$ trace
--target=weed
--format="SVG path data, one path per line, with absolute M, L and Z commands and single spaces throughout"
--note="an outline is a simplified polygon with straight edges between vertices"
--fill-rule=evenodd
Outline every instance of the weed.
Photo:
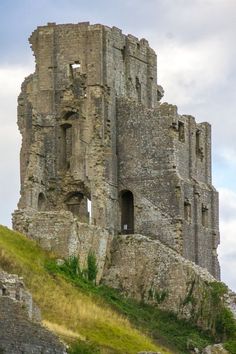
M 88 280 L 95 283 L 98 270 L 97 267 L 96 257 L 94 253 L 91 251 L 90 251 L 87 258 L 87 272 Z
M 100 350 L 95 344 L 87 342 L 81 341 L 74 343 L 69 350 L 68 354 L 99 354 L 100 352 Z
M 106 300 L 96 294 L 96 287 L 81 275 L 78 259 L 70 259 L 62 265 L 56 264 L 56 257 L 49 253 L 44 251 L 32 241 L 20 234 L 0 226 L 0 254 L 5 255 L 0 258 L 0 266 L 4 270 L 10 273 L 16 273 L 24 277 L 24 281 L 27 287 L 32 294 L 35 302 L 40 308 L 44 322 L 51 323 L 56 331 L 70 343 L 79 340 L 78 338 L 86 338 L 86 341 L 91 342 L 97 347 L 106 348 L 106 352 L 117 354 L 122 353 L 133 354 L 141 350 L 152 351 L 161 351 L 164 353 L 170 353 L 170 351 L 164 350 L 149 337 L 133 327 L 130 322 L 109 306 Z M 94 295 L 91 289 L 95 289 Z
M 235 354 L 236 354 L 236 339 L 232 339 L 227 341 L 224 343 L 224 348 L 230 352 L 228 353 Z

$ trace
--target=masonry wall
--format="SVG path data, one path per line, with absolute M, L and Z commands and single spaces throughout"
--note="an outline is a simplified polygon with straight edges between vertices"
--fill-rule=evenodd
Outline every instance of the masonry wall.
M 199 126 L 192 117 L 178 115 L 176 107 L 167 104 L 163 104 L 154 110 L 147 109 L 143 105 L 132 103 L 128 99 L 120 98 L 117 102 L 117 140 L 119 183 L 119 192 L 130 190 L 134 196 L 134 232 L 150 235 L 155 237 L 187 258 L 206 268 L 218 278 L 219 274 L 219 267 L 216 254 L 219 238 L 217 219 L 218 219 L 218 196 L 211 184 L 210 163 L 210 126 L 204 123 Z M 201 127 L 201 137 L 197 152 L 196 145 L 196 134 Z
M 65 346 L 56 336 L 41 325 L 40 320 L 40 312 L 33 302 L 31 294 L 25 289 L 22 279 L 14 275 L 1 271 L 0 272 L 0 329 L 0 347 L 1 353 L 10 354 L 22 353 L 27 354 L 36 354 L 40 353 L 57 354 L 66 354 L 66 350 Z
M 30 41 L 36 60 L 35 73 L 26 78 L 19 97 L 18 114 L 18 123 L 22 136 L 21 163 L 21 197 L 13 221 L 15 228 L 38 240 L 44 247 L 54 249 L 63 256 L 78 252 L 85 254 L 92 248 L 98 256 L 101 238 L 104 250 L 99 267 L 103 269 L 104 257 L 109 256 L 109 240 L 120 233 L 141 233 L 158 239 L 187 258 L 208 269 L 214 276 L 219 277 L 219 269 L 216 250 L 219 242 L 218 219 L 218 196 L 211 183 L 211 131 L 208 123 L 197 124 L 192 116 L 178 115 L 177 106 L 159 103 L 163 91 L 157 84 L 157 57 L 145 39 L 139 40 L 131 35 L 124 35 L 119 29 L 100 25 L 91 25 L 87 23 L 58 25 L 53 23 L 39 27 L 31 34 Z M 132 227 L 128 230 L 124 214 L 130 214 Z M 122 198 L 125 194 L 131 198 L 127 207 Z M 86 253 L 77 247 L 78 243 L 85 243 Z M 99 234 L 95 240 L 95 228 Z

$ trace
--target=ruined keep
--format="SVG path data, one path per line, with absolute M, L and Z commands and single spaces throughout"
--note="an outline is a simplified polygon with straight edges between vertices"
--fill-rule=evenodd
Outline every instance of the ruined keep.
M 160 102 L 164 91 L 157 83 L 157 57 L 145 39 L 139 40 L 131 35 L 124 35 L 118 28 L 86 23 L 59 25 L 50 23 L 36 29 L 29 38 L 36 61 L 35 72 L 24 80 L 18 104 L 18 124 L 22 137 L 21 160 L 21 197 L 17 209 L 13 215 L 13 228 L 39 241 L 44 248 L 53 250 L 63 257 L 78 253 L 83 262 L 91 249 L 96 253 L 101 278 L 112 242 L 118 234 L 141 234 L 157 240 L 176 251 L 185 258 L 205 268 L 218 280 L 220 275 L 216 249 L 219 243 L 218 208 L 218 195 L 211 183 L 211 126 L 207 123 L 197 123 L 192 116 L 178 114 L 176 106 Z

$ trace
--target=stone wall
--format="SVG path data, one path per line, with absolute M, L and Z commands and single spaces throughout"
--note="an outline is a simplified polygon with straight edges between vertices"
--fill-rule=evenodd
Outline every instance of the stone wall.
M 0 271 L 0 352 L 4 354 L 15 354 L 17 353 L 32 354 L 46 353 L 51 354 L 66 354 L 66 349 L 56 336 L 44 328 L 40 323 L 40 311 L 33 303 L 31 294 L 25 289 L 22 279 L 15 275 Z
M 197 124 L 192 117 L 178 115 L 176 107 L 165 103 L 153 110 L 148 109 L 142 105 L 132 102 L 126 98 L 118 98 L 117 103 L 117 137 L 118 169 L 119 173 L 118 186 L 120 194 L 124 190 L 132 191 L 134 198 L 134 227 L 135 233 L 155 236 L 163 243 L 174 249 L 186 258 L 209 270 L 216 278 L 220 278 L 219 266 L 216 252 L 219 242 L 218 207 L 218 195 L 211 183 L 210 166 L 210 127 L 207 123 Z M 199 132 L 199 157 L 196 153 L 197 146 L 195 136 Z
M 96 256 L 98 271 L 97 280 L 100 280 L 101 276 L 102 276 L 111 238 L 107 230 L 99 228 L 98 226 L 81 223 L 68 211 L 54 212 L 31 212 L 26 213 L 20 210 L 15 213 L 13 221 L 14 228 L 20 232 L 37 241 L 41 247 L 49 251 L 52 251 L 60 257 L 67 258 L 73 256 L 78 256 L 82 267 L 87 267 L 87 255 L 92 251 Z
M 127 296 L 131 297 L 139 301 L 143 301 L 163 309 L 174 313 L 180 318 L 190 320 L 199 326 L 207 330 L 214 328 L 214 318 L 217 314 L 216 305 L 212 295 L 212 283 L 216 283 L 216 279 L 205 269 L 196 265 L 192 262 L 185 259 L 177 253 L 157 240 L 141 235 L 136 234 L 134 235 L 121 235 L 115 239 L 114 238 L 110 261 L 107 265 L 103 280 L 104 283 L 121 291 Z M 228 295 L 225 296 L 225 305 L 233 311 L 236 316 L 235 306 L 236 300 L 228 290 Z
M 176 106 L 159 102 L 164 91 L 157 83 L 157 57 L 146 40 L 123 34 L 118 28 L 86 23 L 58 25 L 52 23 L 39 27 L 31 34 L 30 43 L 36 59 L 35 72 L 24 80 L 18 103 L 18 124 L 22 137 L 21 160 L 21 197 L 13 219 L 14 228 L 39 241 L 43 247 L 55 250 L 61 257 L 79 253 L 82 260 L 90 247 L 96 252 L 101 275 L 109 244 L 108 235 L 112 238 L 121 233 L 139 233 L 154 237 L 175 250 L 184 257 L 209 270 L 219 280 L 220 274 L 217 253 L 219 241 L 218 208 L 218 196 L 211 182 L 211 129 L 208 123 L 197 123 L 193 117 L 179 114 Z

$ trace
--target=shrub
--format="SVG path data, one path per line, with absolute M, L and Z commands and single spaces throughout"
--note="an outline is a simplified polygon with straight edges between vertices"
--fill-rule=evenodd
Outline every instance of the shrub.
M 100 350 L 92 343 L 81 341 L 79 341 L 72 345 L 70 349 L 69 350 L 69 354 L 99 354 L 100 352 Z
M 235 354 L 236 354 L 236 339 L 231 339 L 233 340 L 230 340 L 224 343 L 224 348 L 230 352 L 228 353 Z
M 90 251 L 87 258 L 87 274 L 88 280 L 95 283 L 96 281 L 97 271 L 98 273 L 96 258 L 95 254 L 91 251 Z

